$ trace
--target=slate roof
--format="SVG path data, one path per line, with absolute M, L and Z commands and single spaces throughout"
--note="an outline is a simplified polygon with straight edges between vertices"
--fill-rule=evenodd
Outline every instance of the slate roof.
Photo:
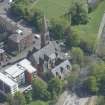
M 58 44 L 54 41 L 50 42 L 48 42 L 50 43 L 38 51 L 34 53 L 33 52 L 33 57 L 36 63 L 39 64 L 39 60 L 40 58 L 44 60 L 44 56 L 51 57 L 52 54 L 58 53 L 58 56 L 63 58 L 63 54 L 60 52 L 60 48 Z
M 61 63 L 57 66 L 51 70 L 51 71 L 54 76 L 58 76 L 55 74 L 58 73 L 59 77 L 60 75 L 62 79 L 63 78 L 70 72 L 72 68 L 70 62 L 67 60 L 65 60 L 65 61 Z M 61 74 L 61 69 L 63 69 L 63 72 Z M 67 66 L 69 66 L 69 69 L 67 69 Z

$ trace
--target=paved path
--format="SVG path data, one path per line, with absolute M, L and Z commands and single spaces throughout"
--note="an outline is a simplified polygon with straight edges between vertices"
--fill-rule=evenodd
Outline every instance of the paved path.
M 57 103 L 55 104 L 58 105 L 87 105 L 88 101 L 89 101 L 89 97 L 83 98 L 79 98 L 76 94 L 68 92 L 69 91 L 65 91 L 60 97 Z

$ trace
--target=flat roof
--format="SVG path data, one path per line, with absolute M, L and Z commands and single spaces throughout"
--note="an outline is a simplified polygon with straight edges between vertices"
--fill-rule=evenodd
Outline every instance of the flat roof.
M 1 80 L 6 84 L 11 87 L 14 87 L 12 86 L 17 85 L 17 83 L 15 82 L 7 76 L 1 73 L 0 74 L 0 80 Z
M 14 78 L 18 76 L 24 72 L 25 70 L 26 69 L 17 63 L 16 64 L 12 66 L 5 70 L 5 72 Z
M 26 69 L 26 71 L 28 71 L 30 73 L 36 72 L 37 71 L 36 68 L 35 68 L 32 66 L 30 61 L 26 59 L 24 59 L 18 63 L 20 64 L 20 65 Z

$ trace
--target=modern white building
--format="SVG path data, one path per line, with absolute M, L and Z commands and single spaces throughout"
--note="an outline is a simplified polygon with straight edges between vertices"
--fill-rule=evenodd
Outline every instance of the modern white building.
M 26 59 L 23 59 L 23 60 L 17 63 L 5 70 L 5 74 L 9 77 L 10 77 L 17 82 L 19 86 L 24 85 L 26 83 L 31 83 L 33 76 L 36 75 L 37 70 L 31 65 L 31 62 Z
M 30 61 L 26 59 L 24 59 L 19 62 L 13 65 L 5 70 L 4 73 L 0 73 L 0 92 L 6 95 L 6 94 L 11 93 L 9 94 L 14 94 L 15 92 L 20 91 L 21 86 L 24 87 L 26 83 L 28 87 L 29 85 L 30 87 L 33 78 L 36 77 L 37 70 L 32 66 Z
M 25 68 L 20 65 L 17 63 L 7 69 L 5 71 L 6 75 L 11 78 L 16 82 L 17 82 L 19 86 L 25 84 Z
M 19 90 L 18 88 L 18 84 L 7 76 L 1 73 L 0 74 L 0 92 L 4 94 L 8 94 L 9 93 L 13 94 Z

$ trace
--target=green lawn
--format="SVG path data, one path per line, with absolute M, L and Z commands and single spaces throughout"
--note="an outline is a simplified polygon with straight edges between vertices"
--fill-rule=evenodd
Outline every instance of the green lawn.
M 66 12 L 64 11 L 67 11 L 70 6 L 70 5 L 72 1 L 73 0 L 39 0 L 37 4 L 37 7 L 41 9 L 43 12 L 44 10 L 44 12 L 47 16 L 49 18 L 53 18 L 61 16 Z
M 101 2 L 99 6 L 90 14 L 89 15 L 89 23 L 86 25 L 81 25 L 73 27 L 77 32 L 78 30 L 78 32 L 82 39 L 83 38 L 94 39 L 92 40 L 96 39 L 96 36 L 98 33 L 99 26 L 104 12 L 105 10 L 105 0 L 102 2 Z M 71 4 L 72 6 L 72 1 L 75 1 L 73 0 L 38 0 L 36 4 L 33 4 L 33 8 L 35 5 L 42 10 L 49 19 L 53 18 L 57 18 L 63 15 L 64 15 L 64 14 L 68 9 L 68 7 L 69 9 Z M 81 0 L 79 1 L 84 1 L 85 3 L 85 0 Z
M 39 8 L 45 13 L 48 18 L 56 18 L 60 16 L 64 15 L 65 12 L 68 11 L 69 7 L 70 9 L 70 6 L 74 0 L 38 0 L 36 4 L 35 2 L 35 5 Z M 86 1 L 84 0 L 79 0 L 82 1 Z M 32 5 L 34 6 L 34 4 Z
M 90 17 L 89 22 L 87 25 L 81 25 L 74 27 L 78 32 L 79 30 L 79 34 L 80 34 L 82 38 L 90 38 L 88 39 L 92 38 L 90 39 L 95 39 L 97 34 L 98 34 L 98 32 L 100 24 L 103 14 L 105 11 L 105 0 L 102 2 L 101 3 L 90 15 L 89 13 L 89 19 Z

